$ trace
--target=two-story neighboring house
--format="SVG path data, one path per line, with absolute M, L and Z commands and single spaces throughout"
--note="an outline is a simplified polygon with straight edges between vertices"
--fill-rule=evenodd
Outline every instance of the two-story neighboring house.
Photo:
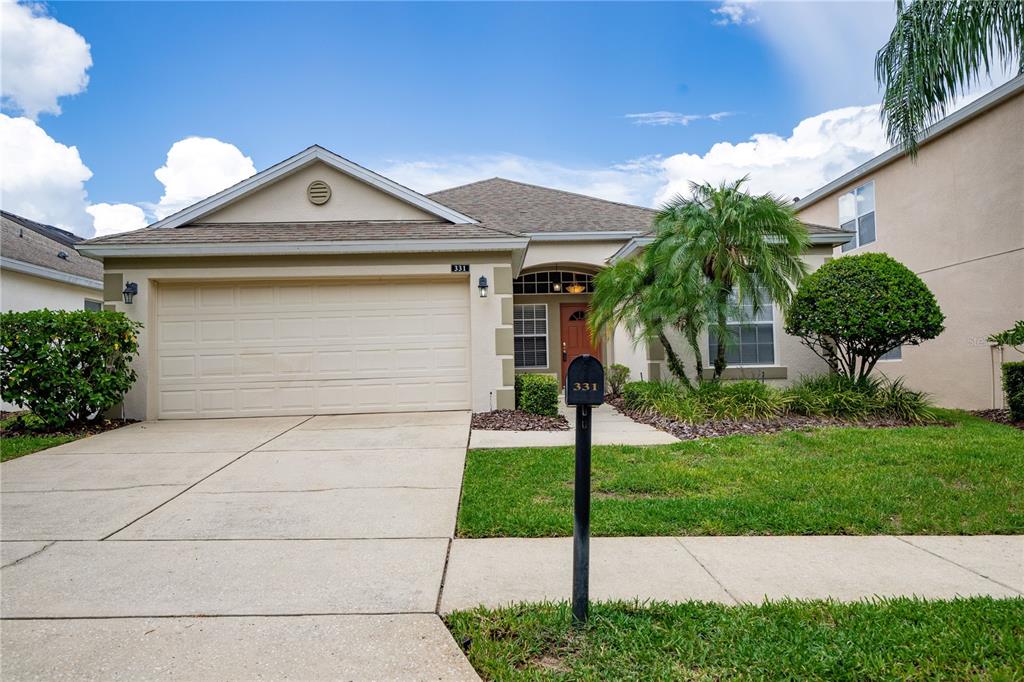
M 916 161 L 895 147 L 795 202 L 800 220 L 855 231 L 855 238 L 835 251 L 836 256 L 874 251 L 887 253 L 917 273 L 934 293 L 946 317 L 944 333 L 920 346 L 897 349 L 877 367 L 889 377 L 904 377 L 909 386 L 930 393 L 940 405 L 980 410 L 1003 405 L 998 366 L 1003 360 L 1022 359 L 1013 349 L 995 349 L 985 340 L 988 335 L 1011 327 L 1016 320 L 1024 319 L 1024 76 L 1019 76 L 932 126 L 923 137 Z

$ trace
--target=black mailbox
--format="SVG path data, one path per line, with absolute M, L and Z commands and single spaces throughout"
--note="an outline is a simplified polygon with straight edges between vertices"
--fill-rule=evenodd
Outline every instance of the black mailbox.
M 604 380 L 604 370 L 600 361 L 595 357 L 588 355 L 580 355 L 571 362 L 567 370 L 565 390 L 565 401 L 567 405 L 602 405 L 605 391 Z

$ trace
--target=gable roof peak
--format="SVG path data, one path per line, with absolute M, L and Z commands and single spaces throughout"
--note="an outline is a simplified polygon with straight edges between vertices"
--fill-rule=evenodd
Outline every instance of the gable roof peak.
M 172 228 L 198 221 L 214 211 L 232 203 L 263 187 L 319 161 L 336 170 L 446 221 L 457 224 L 476 223 L 475 219 L 353 162 L 315 143 L 300 152 L 251 176 L 215 194 L 152 224 L 148 228 Z

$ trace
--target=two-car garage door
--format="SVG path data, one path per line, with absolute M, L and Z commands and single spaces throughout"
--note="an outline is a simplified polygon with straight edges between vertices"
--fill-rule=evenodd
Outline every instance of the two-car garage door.
M 469 287 L 464 279 L 440 281 L 358 280 L 160 284 L 157 307 L 158 418 L 187 418 L 466 409 L 470 406 L 469 323 Z

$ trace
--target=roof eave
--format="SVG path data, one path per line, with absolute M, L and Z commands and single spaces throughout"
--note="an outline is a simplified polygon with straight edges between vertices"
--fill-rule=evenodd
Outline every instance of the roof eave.
M 2 256 L 0 256 L 0 268 L 41 278 L 100 291 L 104 288 L 102 281 L 61 271 L 56 269 Z
M 215 256 L 306 255 L 326 255 L 451 252 L 500 251 L 526 250 L 529 240 L 512 238 L 500 239 L 456 239 L 315 241 L 283 242 L 194 243 L 180 244 L 80 244 L 75 248 L 84 255 L 99 259 L 107 257 Z

